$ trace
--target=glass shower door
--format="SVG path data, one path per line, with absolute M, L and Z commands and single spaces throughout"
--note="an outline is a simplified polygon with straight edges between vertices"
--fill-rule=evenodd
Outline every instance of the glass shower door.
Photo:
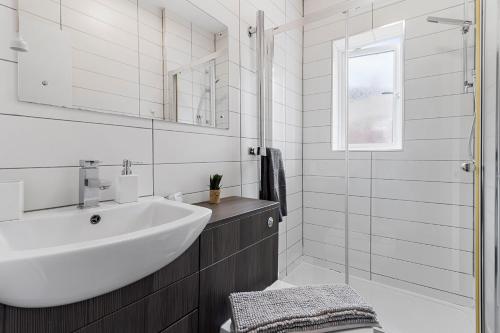
M 470 135 L 475 116 L 473 89 L 464 87 L 464 81 L 471 82 L 474 60 L 474 38 L 465 8 L 474 7 L 472 2 L 447 4 L 439 0 L 428 2 L 408 0 L 401 2 L 369 3 L 338 11 L 327 17 L 321 13 L 321 4 L 308 16 L 304 27 L 303 56 L 303 263 L 301 271 L 289 270 L 286 281 L 296 284 L 349 283 L 376 308 L 387 332 L 471 332 L 474 328 L 474 228 L 475 184 L 473 167 L 467 172 L 461 168 L 472 159 L 469 147 L 473 142 Z M 416 316 L 427 319 L 409 328 L 407 322 Z
M 440 7 L 439 0 L 425 12 L 421 1 L 409 0 L 415 11 L 411 14 L 401 11 L 395 4 L 377 8 L 376 4 L 355 8 L 349 12 L 348 29 L 348 43 L 345 72 L 339 81 L 348 89 L 345 111 L 347 120 L 349 192 L 348 253 L 350 284 L 376 307 L 397 311 L 402 304 L 408 304 L 408 310 L 418 314 L 428 313 L 429 328 L 421 331 L 473 331 L 474 296 L 474 169 L 463 170 L 473 158 L 470 147 L 474 142 L 474 89 L 463 86 L 473 78 L 474 54 L 474 34 L 468 21 L 467 12 L 474 12 L 472 3 L 458 4 L 450 9 Z M 436 306 L 440 302 L 461 307 L 463 316 L 443 317 L 446 307 Z M 393 317 L 394 322 L 385 323 L 388 330 L 402 327 Z
M 303 211 L 303 259 L 313 271 L 311 275 L 311 283 L 344 283 L 348 274 L 348 258 L 346 250 L 347 216 L 349 200 L 347 200 L 348 161 L 344 141 L 346 127 L 342 125 L 346 120 L 341 115 L 344 108 L 344 103 L 341 97 L 346 92 L 338 80 L 346 63 L 342 60 L 347 41 L 346 36 L 346 13 L 337 12 L 332 16 L 304 26 L 304 44 L 303 131 Z M 318 37 L 314 32 L 319 29 L 323 31 Z M 349 178 L 350 183 L 354 179 Z

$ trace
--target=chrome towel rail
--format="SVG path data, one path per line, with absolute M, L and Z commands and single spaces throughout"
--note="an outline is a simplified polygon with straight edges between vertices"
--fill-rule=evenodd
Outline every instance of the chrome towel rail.
M 256 90 L 257 106 L 257 110 L 259 117 L 259 147 L 249 147 L 249 154 L 265 156 L 266 154 L 266 125 L 267 115 L 266 94 L 270 93 L 270 88 L 266 82 L 266 47 L 264 35 L 265 34 L 264 27 L 264 11 L 258 10 L 256 14 L 256 27 L 249 27 L 248 32 L 250 38 L 255 34 L 256 38 L 256 81 L 257 85 Z

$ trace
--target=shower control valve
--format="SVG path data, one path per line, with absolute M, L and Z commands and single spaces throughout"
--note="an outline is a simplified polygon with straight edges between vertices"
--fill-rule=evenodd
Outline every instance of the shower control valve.
M 475 165 L 474 161 L 466 161 L 461 164 L 461 169 L 466 172 L 473 172 L 475 169 Z

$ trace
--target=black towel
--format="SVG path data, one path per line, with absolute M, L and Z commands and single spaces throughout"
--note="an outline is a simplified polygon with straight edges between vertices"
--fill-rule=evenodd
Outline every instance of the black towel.
M 281 151 L 275 148 L 266 148 L 266 156 L 261 156 L 261 184 L 260 199 L 265 200 L 280 202 L 280 207 L 279 222 L 281 222 L 283 216 L 287 216 L 286 189 L 286 182 L 284 168 Z

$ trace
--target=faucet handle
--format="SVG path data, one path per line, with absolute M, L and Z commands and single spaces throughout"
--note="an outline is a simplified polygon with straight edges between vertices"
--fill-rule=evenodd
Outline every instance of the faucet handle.
M 143 162 L 133 161 L 128 159 L 124 159 L 122 165 L 123 166 L 122 175 L 131 175 L 132 173 L 132 165 L 142 165 L 147 164 Z
M 130 160 L 128 159 L 124 159 L 122 163 L 122 166 L 126 166 L 127 164 L 131 166 L 132 165 L 143 165 L 147 164 L 147 162 L 137 161 Z
M 80 167 L 87 168 L 94 167 L 98 167 L 101 162 L 102 161 L 96 160 L 80 160 Z

